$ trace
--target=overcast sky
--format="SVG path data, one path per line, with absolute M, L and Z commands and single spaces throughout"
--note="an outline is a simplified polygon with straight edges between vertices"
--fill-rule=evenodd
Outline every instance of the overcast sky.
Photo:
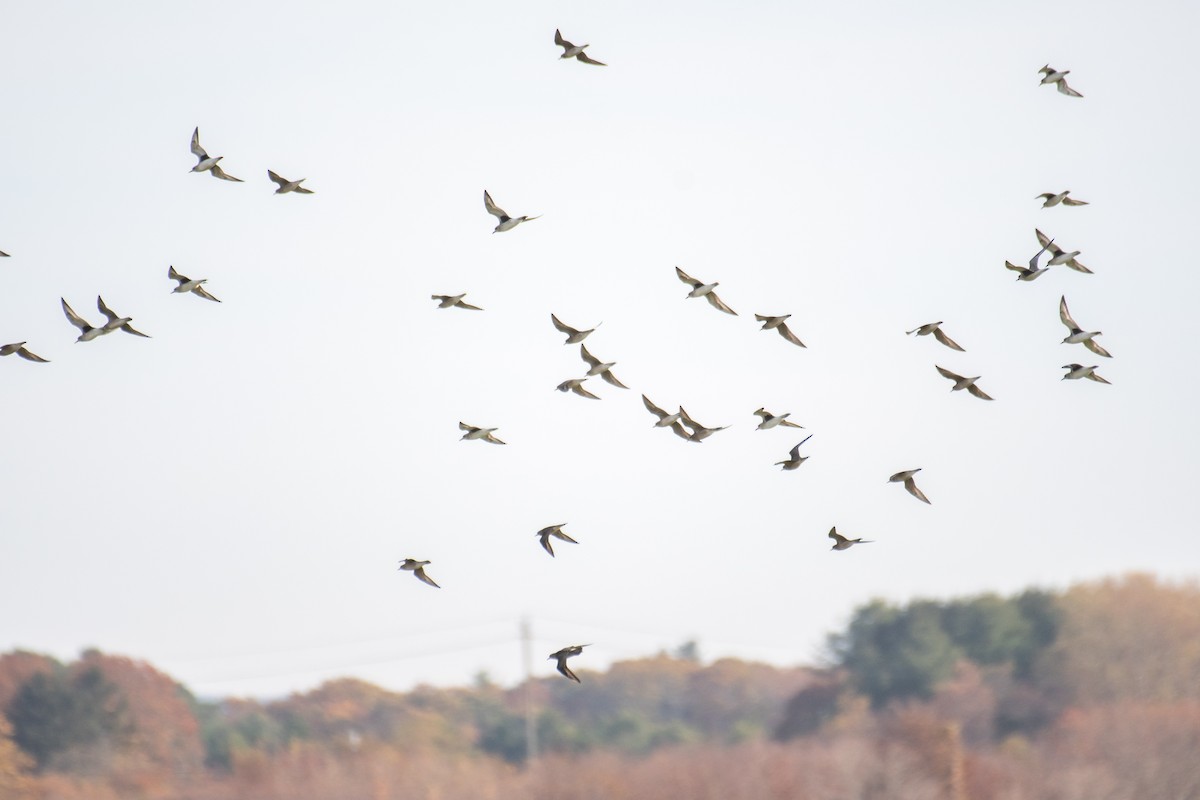
M 573 666 L 587 670 L 698 639 L 703 654 L 813 664 L 858 603 L 1049 587 L 1141 569 L 1178 579 L 1200 574 L 1197 516 L 1196 187 L 1198 6 L 1190 2 L 828 3 L 209 3 L 12 3 L 5 13 L 0 92 L 0 265 L 0 344 L 24 340 L 51 364 L 0 359 L 5 414 L 0 456 L 0 651 L 18 647 L 70 658 L 87 646 L 146 659 L 203 695 L 281 695 L 349 674 L 395 689 L 465 682 L 482 669 L 506 684 L 521 677 L 518 620 L 531 617 L 538 674 L 551 673 L 543 655 L 570 643 L 595 643 Z M 587 367 L 549 322 L 552 311 L 575 328 L 603 324 L 586 343 L 631 390 L 589 380 L 599 402 L 553 391 Z M 97 293 L 152 339 L 115 334 L 77 345 L 58 298 L 95 323 Z M 1026 262 L 1037 249 L 1038 226 L 1096 273 L 1056 267 L 1033 283 L 1017 282 L 1003 261 Z M 727 429 L 696 445 L 653 427 L 639 394 Z M 1075 318 L 1114 354 L 1109 360 L 1067 343 L 1056 306 L 1065 293 Z M 191 173 L 192 129 L 241 185 Z M 673 266 L 719 285 L 733 318 L 688 295 Z M 500 235 L 481 203 L 484 188 L 511 214 L 545 216 Z M 223 304 L 171 293 L 168 265 L 207 284 Z M 786 314 L 807 350 L 757 328 L 753 314 Z M 979 379 L 994 403 L 951 390 L 935 364 Z M 806 429 L 755 431 L 758 407 L 788 413 Z M 534 532 L 561 522 L 580 543 L 542 552 Z M 507 447 L 459 440 L 458 421 L 497 428 Z M 608 67 L 558 60 L 554 28 Z M 903 333 L 937 319 L 966 352 Z M 1085 97 L 1069 98 L 1037 82 L 1047 60 Z M 315 194 L 275 196 L 266 170 L 306 181 Z M 1059 379 L 1069 362 L 1095 364 L 1112 385 Z M 403 557 L 428 559 L 438 591 L 395 569 Z M 917 466 L 928 507 L 885 479 Z M 429 295 L 464 292 L 486 311 L 438 310 Z M 1035 195 L 1067 189 L 1090 206 L 1042 209 Z M 809 432 L 808 461 L 792 473 L 773 465 Z M 830 526 L 876 543 L 830 553 Z

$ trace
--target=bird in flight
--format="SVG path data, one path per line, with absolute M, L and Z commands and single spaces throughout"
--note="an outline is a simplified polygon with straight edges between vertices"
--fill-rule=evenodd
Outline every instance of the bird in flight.
M 1087 348 L 1098 355 L 1111 358 L 1111 354 L 1094 340 L 1094 336 L 1101 335 L 1101 331 L 1086 332 L 1082 330 L 1070 315 L 1064 295 L 1061 299 L 1059 309 L 1061 322 L 1069 329 L 1070 333 L 1061 343 L 1082 343 Z
M 865 540 L 861 538 L 849 539 L 836 532 L 836 527 L 832 527 L 828 535 L 829 538 L 833 539 L 835 543 L 831 548 L 833 550 L 846 550 L 856 544 L 867 543 L 871 543 L 875 540 Z
M 169 270 L 168 275 L 169 279 L 177 281 L 179 285 L 171 291 L 175 293 L 184 293 L 191 292 L 203 298 L 216 302 L 222 302 L 206 291 L 202 286 L 208 279 L 191 279 L 177 272 L 173 266 L 169 266 Z
M 700 443 L 714 433 L 725 429 L 730 426 L 723 426 L 715 428 L 709 428 L 700 424 L 690 417 L 684 409 L 680 406 L 680 418 L 682 425 L 692 430 L 685 438 L 696 443 Z
M 1030 259 L 1028 268 L 1024 268 L 1007 261 L 1004 262 L 1007 269 L 1019 272 L 1017 280 L 1022 281 L 1032 281 L 1044 273 L 1048 271 L 1049 267 L 1038 267 L 1038 260 L 1042 254 L 1053 245 L 1053 239 L 1043 243 L 1042 248 Z
M 654 423 L 654 427 L 670 427 L 678 424 L 681 417 L 680 412 L 669 414 L 649 400 L 648 396 L 642 395 L 643 402 L 648 411 L 658 417 L 658 422 Z
M 563 675 L 569 679 L 581 684 L 581 682 L 577 675 L 567 666 L 567 659 L 581 654 L 584 647 L 591 645 L 576 645 L 566 647 L 549 655 L 548 660 L 557 660 L 557 670 Z
M 763 324 L 760 330 L 769 330 L 774 329 L 786 340 L 802 348 L 806 348 L 806 345 L 786 326 L 786 320 L 790 318 L 791 314 L 780 316 L 768 316 L 755 314 L 756 320 L 762 322 Z
M 471 310 L 483 310 L 482 308 L 463 302 L 466 293 L 451 296 L 447 295 L 432 295 L 431 299 L 439 301 L 438 308 L 442 309 L 456 307 Z
M 625 389 L 629 388 L 618 380 L 611 372 L 611 368 L 618 362 L 602 362 L 588 351 L 585 344 L 581 344 L 581 358 L 590 366 L 586 376 L 593 376 L 598 375 L 604 380 L 614 386 Z
M 1063 380 L 1069 379 L 1074 380 L 1085 378 L 1104 384 L 1112 384 L 1095 372 L 1096 366 L 1085 366 L 1074 363 L 1061 367 L 1069 371 L 1062 376 Z
M 680 281 L 692 287 L 692 291 L 688 293 L 688 298 L 704 297 L 714 308 L 731 315 L 738 315 L 735 311 L 728 306 L 715 294 L 714 290 L 720 282 L 706 283 L 692 277 L 676 265 L 675 270 Z
M 973 395 L 984 400 L 994 400 L 984 392 L 975 384 L 980 376 L 967 378 L 935 365 L 937 370 L 942 376 L 955 382 L 951 391 L 957 391 L 965 388 Z
M 425 573 L 424 566 L 432 563 L 427 560 L 421 561 L 410 558 L 405 558 L 400 564 L 399 570 L 412 571 L 417 579 L 427 584 L 436 588 L 441 588 L 436 582 Z
M 541 545 L 553 558 L 555 554 L 551 545 L 550 538 L 553 537 L 566 542 L 579 543 L 561 530 L 568 523 L 565 523 L 546 527 L 538 531 L 536 535 L 540 538 Z
M 37 363 L 49 363 L 49 361 L 29 351 L 25 346 L 26 342 L 19 342 L 0 346 L 0 356 L 7 356 L 15 354 L 24 359 Z
M 279 185 L 274 194 L 281 194 L 293 192 L 303 194 L 312 194 L 315 192 L 300 185 L 307 179 L 305 178 L 293 181 L 282 177 L 271 170 L 268 170 L 268 177 L 275 183 Z
M 582 378 L 572 378 L 562 382 L 556 388 L 556 390 L 565 393 L 569 391 L 575 393 L 580 396 L 591 399 L 602 399 L 582 386 L 583 382 L 587 380 L 587 376 Z
M 1066 190 L 1058 193 L 1044 193 L 1039 195 L 1036 199 L 1043 199 L 1044 201 L 1042 208 L 1047 208 L 1052 207 L 1061 203 L 1066 206 L 1080 206 L 1090 204 L 1086 201 L 1078 200 L 1068 197 L 1070 190 Z
M 914 474 L 922 470 L 918 468 L 896 473 L 889 478 L 887 482 L 902 482 L 906 490 L 912 495 L 926 504 L 932 504 L 922 491 L 915 485 Z
M 213 177 L 232 182 L 243 182 L 242 180 L 225 173 L 218 163 L 224 156 L 210 157 L 199 142 L 198 126 L 196 127 L 193 134 L 190 147 L 191 151 L 198 159 L 198 163 L 192 168 L 190 172 L 203 172 L 208 171 Z
M 145 338 L 152 338 L 147 335 L 135 329 L 130 324 L 132 317 L 122 317 L 111 310 L 98 295 L 98 308 L 102 314 L 106 316 L 107 321 L 104 325 L 105 332 L 111 332 L 119 329 L 130 334 Z
M 563 59 L 575 58 L 579 61 L 593 65 L 604 66 L 608 65 L 588 57 L 584 50 L 591 45 L 586 44 L 578 46 L 573 44 L 562 37 L 560 30 L 556 29 L 554 43 L 564 49 L 564 53 L 558 58 Z
M 1070 70 L 1062 71 L 1058 71 L 1047 64 L 1037 72 L 1045 77 L 1040 80 L 1040 85 L 1053 84 L 1057 84 L 1057 89 L 1059 92 L 1069 96 L 1082 98 L 1084 96 L 1070 87 L 1065 80 L 1065 76 L 1070 73 Z
M 90 341 L 109 332 L 104 326 L 97 327 L 90 324 L 74 311 L 65 300 L 65 298 L 60 298 L 61 304 L 64 312 L 69 322 L 81 331 L 80 336 L 76 339 L 76 343 Z
M 764 408 L 760 408 L 753 413 L 762 419 L 755 430 L 762 430 L 769 429 L 780 426 L 796 428 L 803 428 L 803 426 L 785 419 L 790 416 L 790 412 L 779 415 L 775 415 L 768 411 Z
M 484 195 L 485 208 L 488 213 L 498 218 L 499 222 L 493 231 L 493 233 L 511 230 L 521 223 L 539 218 L 542 215 L 532 216 L 522 216 L 514 218 L 509 216 L 506 212 L 495 204 L 487 190 L 485 190 Z
M 575 344 L 580 343 L 595 330 L 595 328 L 584 330 L 575 329 L 563 323 L 552 313 L 552 322 L 555 328 L 568 336 L 564 344 Z M 603 323 L 597 323 L 597 327 Z
M 812 437 L 812 433 L 810 435 L 793 447 L 790 451 L 788 460 L 774 463 L 777 465 L 781 465 L 781 469 L 785 471 L 796 470 L 809 456 L 800 457 L 799 452 L 800 447 Z
M 1081 251 L 1066 252 L 1060 247 L 1054 244 L 1052 240 L 1039 230 L 1035 229 L 1035 233 L 1039 242 L 1050 252 L 1052 257 L 1047 263 L 1047 267 L 1061 264 L 1065 264 L 1072 269 L 1092 275 L 1092 271 L 1077 261 L 1075 257 L 1079 255 Z
M 951 349 L 958 351 L 965 352 L 963 348 L 947 336 L 940 328 L 942 321 L 922 325 L 915 329 L 906 332 L 906 335 L 911 335 L 924 336 L 932 333 L 936 340 Z
M 460 430 L 467 431 L 459 440 L 474 440 L 481 439 L 490 443 L 501 445 L 507 444 L 492 435 L 499 428 L 484 428 L 468 425 L 460 421 L 458 425 Z

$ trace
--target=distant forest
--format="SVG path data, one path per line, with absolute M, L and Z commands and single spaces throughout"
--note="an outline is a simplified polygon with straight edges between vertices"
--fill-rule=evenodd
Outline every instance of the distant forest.
M 783 668 L 731 659 L 705 662 L 698 646 L 619 663 L 603 673 L 577 669 L 582 685 L 557 676 L 506 689 L 481 678 L 471 687 L 390 692 L 356 679 L 338 679 L 287 699 L 199 701 L 183 686 L 144 662 L 89 649 L 71 664 L 22 650 L 0 655 L 0 800 L 487 800 L 522 797 L 550 800 L 1024 800 L 1200 800 L 1200 587 L 1135 574 L 1052 592 L 1032 590 L 1008 597 L 989 594 L 947 601 L 919 600 L 901 606 L 877 600 L 857 609 L 846 629 L 830 637 L 828 666 Z M 527 754 L 526 703 L 536 729 L 537 757 Z

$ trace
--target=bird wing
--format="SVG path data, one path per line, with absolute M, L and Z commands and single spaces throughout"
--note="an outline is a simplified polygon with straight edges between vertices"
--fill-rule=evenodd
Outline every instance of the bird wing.
M 455 305 L 461 308 L 471 310 L 483 310 L 482 308 L 464 302 L 460 300 Z
M 910 476 L 904 482 L 904 486 L 909 493 L 918 499 L 930 505 L 931 503 L 921 490 L 916 486 L 914 478 Z
M 940 328 L 935 328 L 933 332 L 935 339 L 944 345 L 954 350 L 964 352 L 966 351 L 960 346 L 946 335 Z
M 60 298 L 63 310 L 70 323 L 82 331 L 87 331 L 93 327 L 76 313 L 63 298 Z
M 1069 313 L 1068 307 L 1064 295 L 1060 300 L 1059 312 L 1062 323 L 1073 333 L 1080 329 Z
M 601 378 L 610 384 L 620 388 L 628 389 L 629 387 L 620 382 L 612 373 L 611 370 L 606 370 L 600 374 Z
M 502 222 L 506 221 L 510 218 L 504 210 L 500 208 L 495 204 L 487 190 L 485 190 L 484 195 L 485 208 L 489 214 L 497 217 Z
M 1005 267 L 1010 270 L 1016 271 L 1023 274 L 1027 273 L 1029 271 L 1024 267 L 1018 266 L 1020 265 L 1015 265 L 1010 262 L 1006 260 L 1005 263 Z
M 988 395 L 974 384 L 969 385 L 967 388 L 968 392 L 980 399 L 990 401 L 994 399 Z
M 733 315 L 737 315 L 737 312 L 736 312 L 719 299 L 715 292 L 709 292 L 705 297 L 712 306 L 726 313 Z
M 1111 385 L 1110 382 L 1105 379 L 1094 372 L 1092 372 L 1085 376 L 1086 377 L 1091 380 L 1105 384 Z
M 555 555 L 549 540 L 549 532 L 539 532 L 541 546 L 554 558 Z
M 216 302 L 221 302 L 219 299 L 209 293 L 201 286 L 198 285 L 192 289 L 192 292 L 206 299 Z
M 101 296 L 98 296 L 97 301 L 98 299 L 97 305 L 99 310 L 108 320 L 110 322 L 120 319 L 119 315 L 112 311 L 103 300 Z
M 181 285 L 191 279 L 178 273 L 172 265 L 169 268 L 168 275 L 169 279 L 176 280 Z
M 559 331 L 568 334 L 568 336 L 572 336 L 578 333 L 579 331 L 562 323 L 552 312 L 552 322 L 555 328 Z
M 691 418 L 684 409 L 680 406 L 679 412 L 682 423 L 688 427 L 695 429 L 701 429 L 704 427 Z
M 144 338 L 153 338 L 148 335 L 141 332 L 133 328 L 128 322 L 120 326 L 121 331 Z
M 220 179 L 233 182 L 243 182 L 242 179 L 237 178 L 226 173 L 218 164 L 214 164 L 210 171 L 213 176 Z
M 582 382 L 581 381 L 571 386 L 570 390 L 583 397 L 593 399 L 600 399 L 600 398 L 583 387 Z M 610 374 L 606 372 L 602 376 L 606 377 Z
M 578 683 L 582 683 L 578 677 L 567 665 L 566 660 L 568 656 L 566 655 L 560 655 L 557 660 L 557 670 L 566 677 Z
M 550 536 L 551 535 L 562 540 L 572 543 L 578 544 L 578 542 L 568 535 L 561 531 L 561 527 L 551 532 Z
M 804 426 L 787 420 L 783 420 L 778 424 L 783 427 L 790 427 L 794 428 L 803 429 Z
M 1038 240 L 1040 245 L 1044 247 L 1048 246 L 1052 240 L 1047 236 L 1039 229 L 1035 229 L 1035 234 Z
M 465 431 L 472 432 L 480 429 L 478 428 L 467 424 L 460 421 L 458 424 L 459 429 Z
M 786 323 L 781 323 L 777 328 L 780 335 L 788 341 L 803 348 L 807 347 L 795 334 L 791 332 Z
M 192 153 L 201 161 L 202 161 L 208 158 L 208 154 L 201 146 L 199 142 L 198 127 L 196 127 L 191 140 L 190 148 Z
M 268 170 L 268 175 L 271 180 L 279 185 L 281 188 L 286 185 L 289 181 L 275 173 L 271 170 Z
M 420 581 L 436 588 L 441 588 L 436 582 L 425 573 L 423 566 L 415 568 L 414 573 L 415 575 Z
M 1070 87 L 1064 78 L 1060 78 L 1057 82 L 1057 90 L 1065 95 L 1082 98 L 1083 95 Z
M 834 539 L 836 544 L 844 544 L 848 541 L 847 538 L 841 535 L 836 532 L 836 527 L 832 527 L 828 535 L 828 538 Z
M 586 345 L 581 344 L 581 358 L 592 367 L 599 366 L 602 362 L 590 354 L 590 352 L 586 350 Z
M 23 346 L 17 349 L 16 354 L 23 359 L 38 363 L 49 363 L 48 360 L 41 357 L 33 353 Z
M 703 282 L 696 279 L 690 276 L 677 266 L 675 268 L 679 280 L 695 288 L 703 285 Z
M 569 42 L 562 37 L 559 29 L 556 29 L 554 43 L 559 46 L 569 49 L 574 46 L 574 45 Z
M 958 381 L 963 380 L 962 376 L 956 374 L 939 366 L 935 365 L 938 372 L 944 377 L 951 380 Z
M 489 432 L 484 438 L 487 442 L 500 445 L 506 445 L 506 442 L 499 439 Z
M 665 411 L 654 404 L 643 393 L 642 397 L 644 404 L 648 411 L 657 416 L 661 420 L 669 416 Z
M 1069 197 L 1065 197 L 1062 201 L 1064 205 L 1073 206 L 1080 206 L 1090 204 L 1086 201 L 1076 200 Z
M 680 437 L 690 441 L 692 440 L 691 435 L 687 432 L 679 421 L 671 423 L 670 427 L 673 432 Z
M 1088 268 L 1074 258 L 1073 258 L 1064 263 L 1070 268 L 1077 271 L 1088 274 L 1094 274 L 1093 271 Z
M 1103 357 L 1112 357 L 1108 351 L 1092 339 L 1088 339 L 1083 342 L 1084 346 L 1091 351 Z
M 304 187 L 298 186 L 292 191 L 297 193 L 306 194 L 311 194 L 315 193 L 314 190 L 308 189 Z
M 576 55 L 576 60 L 591 64 L 601 66 L 608 66 L 604 62 L 600 62 L 590 57 L 584 52 L 581 52 Z

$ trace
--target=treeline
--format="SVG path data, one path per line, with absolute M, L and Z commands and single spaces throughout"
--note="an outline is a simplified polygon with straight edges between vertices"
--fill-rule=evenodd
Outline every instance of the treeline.
M 0 656 L 0 798 L 7 800 L 171 800 L 440 797 L 644 798 L 886 798 L 975 799 L 1200 797 L 1200 589 L 1134 575 L 1053 592 L 894 604 L 875 601 L 857 610 L 846 630 L 830 638 L 828 668 L 781 668 L 729 659 L 703 664 L 694 648 L 616 664 L 603 673 L 581 671 L 581 686 L 556 678 L 506 690 L 481 677 L 473 687 L 392 692 L 347 678 L 274 702 L 228 699 L 208 704 L 145 663 L 92 650 L 70 664 L 23 651 Z M 532 703 L 541 757 L 526 765 L 525 703 Z

